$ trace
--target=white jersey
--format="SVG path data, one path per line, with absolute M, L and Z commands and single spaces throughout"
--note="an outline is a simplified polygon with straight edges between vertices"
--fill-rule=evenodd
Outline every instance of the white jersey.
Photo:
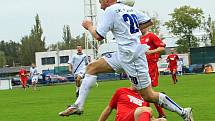
M 177 61 L 177 71 L 182 71 L 183 62 L 181 61 Z
M 33 68 L 32 66 L 30 69 L 30 77 L 33 77 L 38 75 L 37 68 L 35 67 Z
M 88 63 L 88 58 L 86 54 L 80 54 L 82 55 L 76 54 L 72 56 L 68 62 L 68 64 L 71 64 L 72 65 L 74 74 L 78 74 L 77 73 L 85 71 L 86 66 Z
M 118 46 L 118 52 L 119 59 L 120 57 L 123 62 L 129 63 L 136 59 L 141 55 L 142 55 L 146 56 L 143 54 L 150 48 L 146 45 L 141 45 L 140 43 L 140 39 L 141 33 L 139 29 L 139 23 L 146 23 L 151 20 L 150 19 L 150 18 L 141 12 L 136 10 L 132 7 L 119 3 L 118 3 L 106 8 L 104 15 L 96 30 L 98 34 L 102 37 L 106 37 L 107 32 L 111 31 L 113 34 L 117 42 Z

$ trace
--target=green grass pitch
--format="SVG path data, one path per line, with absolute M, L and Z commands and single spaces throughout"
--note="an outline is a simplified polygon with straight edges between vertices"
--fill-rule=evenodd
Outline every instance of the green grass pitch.
M 17 88 L 12 90 L 8 90 L 0 91 L 0 121 L 97 121 L 100 114 L 104 108 L 108 103 L 112 95 L 117 88 L 122 87 L 126 87 L 130 86 L 129 81 L 125 80 L 115 81 L 99 82 L 99 87 L 95 87 L 90 91 L 85 107 L 84 114 L 80 116 L 75 115 L 68 117 L 59 117 L 57 112 L 64 110 L 67 104 L 73 103 L 75 99 L 74 84 L 61 85 L 51 86 L 45 86 L 39 87 L 39 91 L 33 91 L 31 87 L 25 91 L 21 88 Z M 184 107 L 192 106 L 194 110 L 194 117 L 196 121 L 215 121 L 215 102 L 215 74 L 200 74 L 196 75 L 188 75 L 179 77 L 179 82 L 173 86 L 170 75 L 166 76 L 161 76 L 159 81 L 160 83 L 159 87 L 154 90 L 159 90 L 164 92 L 173 99 L 180 105 Z M 175 113 L 170 112 L 165 110 L 167 117 L 168 121 L 182 121 L 182 119 Z M 114 121 L 115 116 L 113 111 L 112 114 L 107 121 Z M 156 110 L 153 115 L 157 116 Z

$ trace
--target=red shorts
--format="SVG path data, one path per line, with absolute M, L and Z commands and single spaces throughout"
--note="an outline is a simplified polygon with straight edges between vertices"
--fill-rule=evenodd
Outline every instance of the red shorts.
M 173 73 L 176 73 L 177 69 L 177 66 L 172 66 L 174 67 L 170 67 L 170 71 Z
M 120 116 L 116 117 L 116 121 L 135 121 L 134 114 L 135 110 L 133 110 L 129 112 L 128 111 L 127 115 Z
M 155 62 L 148 62 L 149 72 L 150 77 L 152 82 L 152 86 L 154 87 L 158 86 L 158 79 L 159 75 L 157 63 Z
M 20 78 L 21 80 L 22 85 L 26 85 L 27 83 L 28 78 L 26 77 L 22 77 Z

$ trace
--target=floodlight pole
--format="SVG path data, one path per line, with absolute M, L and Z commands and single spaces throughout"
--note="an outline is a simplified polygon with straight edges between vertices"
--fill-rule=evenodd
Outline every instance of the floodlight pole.
M 98 25 L 97 24 L 97 6 L 96 4 L 97 0 L 84 0 L 84 13 L 85 19 L 90 19 L 93 23 L 94 26 Z M 92 36 L 88 34 L 88 31 L 85 31 L 85 35 L 84 33 L 85 39 L 85 44 L 86 54 L 88 54 L 89 45 L 93 50 L 93 55 L 94 57 L 92 58 L 96 59 L 97 57 L 97 49 L 99 44 L 97 40 L 95 40 Z

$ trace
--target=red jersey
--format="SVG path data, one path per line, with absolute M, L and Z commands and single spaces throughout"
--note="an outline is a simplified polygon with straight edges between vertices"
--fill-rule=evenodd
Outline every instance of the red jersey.
M 141 44 L 146 44 L 150 47 L 149 50 L 153 50 L 158 48 L 159 47 L 165 47 L 166 45 L 166 44 L 162 42 L 158 36 L 151 32 L 148 32 L 146 35 L 142 36 L 141 36 L 140 40 Z M 146 55 L 148 63 L 150 61 L 157 62 L 159 58 L 159 53 L 155 53 L 153 54 L 148 54 Z
M 149 106 L 149 103 L 143 100 L 143 99 L 139 93 L 135 91 L 128 88 L 121 88 L 117 90 L 113 96 L 109 104 L 110 107 L 116 109 L 117 109 L 116 116 L 116 120 L 118 120 L 122 119 L 126 116 L 127 116 L 129 112 L 134 111 L 136 108 L 144 106 Z
M 174 54 L 170 54 L 169 56 L 168 54 L 167 61 L 169 64 L 169 68 L 175 68 L 176 67 L 177 69 L 177 62 L 179 59 L 178 55 Z
M 20 69 L 19 72 L 20 77 L 26 77 L 27 75 L 27 71 L 24 69 Z

